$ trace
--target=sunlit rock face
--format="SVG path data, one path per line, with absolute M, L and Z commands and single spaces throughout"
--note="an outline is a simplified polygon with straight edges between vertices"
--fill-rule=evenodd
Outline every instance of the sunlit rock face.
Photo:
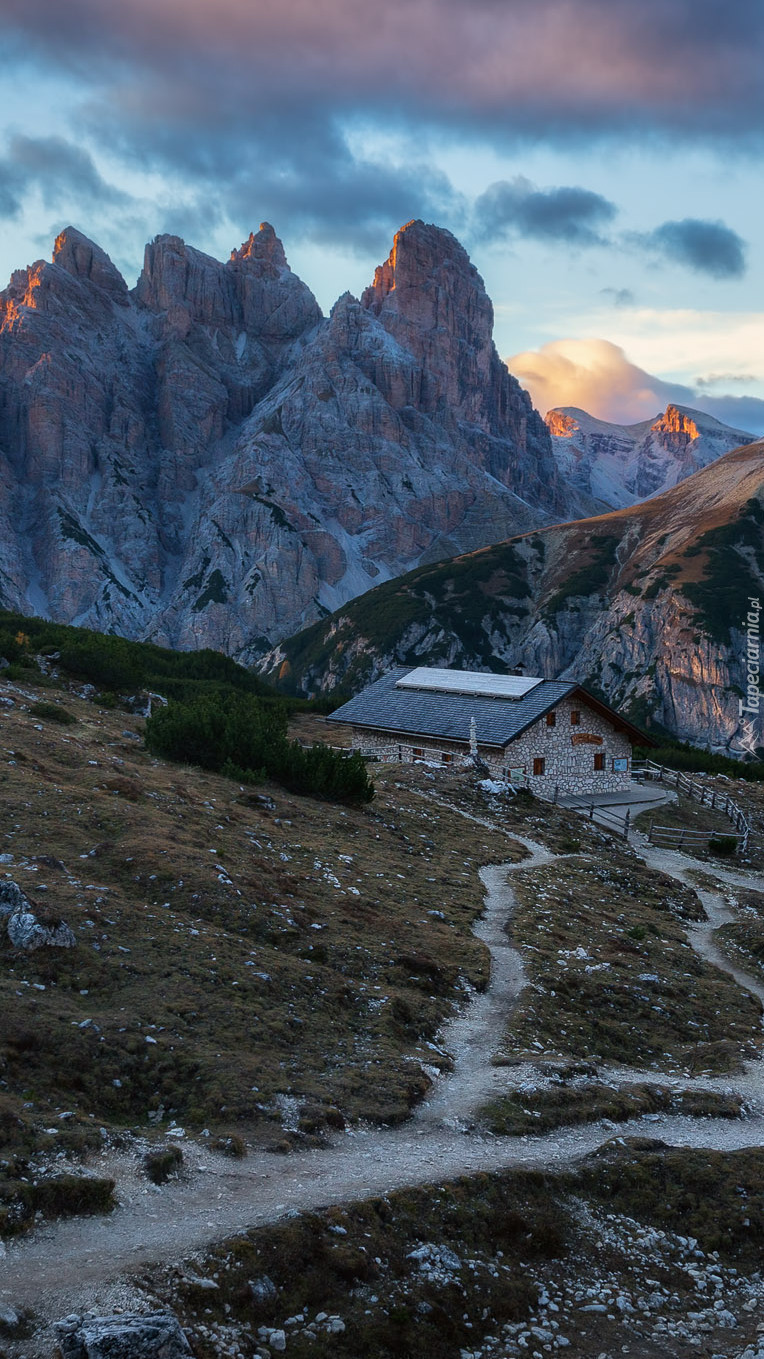
M 664 413 L 654 419 L 630 425 L 621 425 L 596 419 L 583 411 L 572 407 L 549 410 L 545 419 L 552 438 L 556 464 L 563 480 L 601 502 L 603 508 L 623 508 L 666 490 L 734 448 L 754 442 L 755 436 L 727 426 L 707 414 L 670 404 Z
M 739 705 L 747 686 L 747 616 L 753 600 L 764 601 L 764 442 L 727 454 L 677 486 L 637 506 L 569 524 L 551 526 L 465 556 L 423 568 L 368 594 L 275 649 L 262 663 L 263 674 L 305 693 L 329 692 L 338 685 L 353 691 L 396 665 L 421 664 L 483 670 L 520 670 L 526 674 L 579 680 L 641 725 L 648 722 L 698 745 L 739 755 L 746 732 Z M 764 745 L 764 704 L 756 743 Z
M 396 236 L 392 254 L 360 301 L 345 294 L 325 319 L 309 289 L 290 271 L 281 241 L 266 223 L 222 264 L 173 236 L 160 236 L 147 246 L 143 270 L 132 292 L 101 248 L 70 227 L 57 238 L 53 259 L 16 272 L 0 298 L 0 461 L 6 494 L 0 512 L 0 596 L 5 606 L 185 647 L 214 646 L 246 659 L 364 590 L 423 561 L 440 559 L 592 508 L 592 498 L 566 487 L 555 467 L 548 430 L 493 349 L 491 302 L 464 250 L 449 232 L 414 221 Z

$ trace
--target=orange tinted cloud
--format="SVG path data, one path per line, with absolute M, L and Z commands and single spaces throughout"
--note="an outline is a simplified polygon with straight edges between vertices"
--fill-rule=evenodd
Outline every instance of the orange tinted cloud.
M 509 369 L 530 393 L 534 404 L 543 414 L 556 407 L 577 407 L 598 418 L 616 423 L 629 424 L 653 418 L 672 402 L 706 412 L 733 428 L 764 435 L 764 399 L 723 393 L 711 396 L 707 390 L 664 381 L 648 373 L 630 361 L 621 347 L 603 339 L 567 339 L 544 344 L 540 349 L 517 354 L 506 360 Z
M 653 377 L 629 361 L 622 348 L 604 339 L 567 339 L 546 344 L 538 350 L 517 354 L 506 360 L 508 366 L 530 393 L 535 406 L 543 413 L 557 406 L 576 406 L 599 418 L 624 423 L 632 423 L 655 416 L 670 400 L 692 405 L 693 389 L 677 384 L 670 384 Z

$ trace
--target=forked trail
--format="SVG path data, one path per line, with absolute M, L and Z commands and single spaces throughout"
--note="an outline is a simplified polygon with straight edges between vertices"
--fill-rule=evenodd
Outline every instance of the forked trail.
M 119 1207 L 108 1217 L 76 1218 L 42 1226 L 22 1241 L 9 1244 L 0 1263 L 0 1305 L 32 1306 L 40 1318 L 113 1305 L 115 1281 L 147 1262 L 178 1260 L 236 1232 L 275 1220 L 289 1210 L 304 1210 L 467 1174 L 515 1166 L 559 1167 L 572 1162 L 612 1138 L 612 1130 L 599 1125 L 558 1130 L 533 1138 L 484 1136 L 469 1126 L 475 1111 L 485 1100 L 517 1085 L 518 1072 L 491 1065 L 491 1057 L 510 1011 L 525 982 L 520 954 L 509 944 L 504 928 L 514 909 L 512 872 L 546 865 L 557 857 L 533 841 L 514 835 L 530 855 L 518 863 L 482 869 L 487 907 L 475 930 L 492 952 L 490 986 L 444 1027 L 439 1041 L 454 1057 L 453 1073 L 441 1079 L 407 1124 L 393 1129 L 356 1129 L 339 1136 L 331 1147 L 282 1157 L 258 1151 L 239 1163 L 213 1154 L 200 1142 L 184 1142 L 185 1174 L 159 1190 L 147 1185 L 132 1156 L 108 1154 L 90 1168 L 116 1178 Z M 735 1087 L 752 1107 L 752 1116 L 741 1122 L 661 1116 L 650 1124 L 650 1132 L 669 1144 L 729 1150 L 763 1143 L 764 1131 L 764 1063 L 749 1063 L 741 1076 L 670 1082 L 673 1086 Z M 688 932 L 695 949 L 764 1002 L 764 984 L 727 960 L 715 947 L 710 933 L 730 913 L 719 894 L 700 891 L 710 921 Z M 684 882 L 693 863 L 680 854 L 654 850 L 640 842 L 639 851 L 650 865 Z M 607 1079 L 666 1083 L 657 1072 L 603 1071 Z M 752 877 L 715 868 L 718 878 L 733 885 L 758 885 Z

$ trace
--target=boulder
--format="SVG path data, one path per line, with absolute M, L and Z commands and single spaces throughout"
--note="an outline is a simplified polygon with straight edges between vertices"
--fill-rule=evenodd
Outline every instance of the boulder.
M 249 1286 L 253 1299 L 257 1304 L 261 1304 L 273 1302 L 278 1297 L 278 1291 L 274 1283 L 267 1275 L 263 1275 L 254 1280 L 249 1281 Z
M 9 915 L 21 911 L 30 909 L 28 900 L 17 884 L 8 878 L 0 882 L 0 915 Z
M 143 1315 L 126 1313 L 121 1315 L 83 1316 L 73 1315 L 56 1324 L 58 1346 L 63 1359 L 188 1359 L 192 1352 L 184 1333 L 174 1315 L 168 1311 Z
M 8 937 L 15 948 L 31 951 L 44 946 L 67 948 L 76 946 L 77 941 L 73 932 L 66 922 L 62 920 L 45 923 L 39 921 L 27 902 L 26 906 L 10 915 L 7 926 Z

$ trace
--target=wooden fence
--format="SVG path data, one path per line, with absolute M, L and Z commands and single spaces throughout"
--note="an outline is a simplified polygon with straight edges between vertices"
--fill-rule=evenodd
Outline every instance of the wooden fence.
M 649 759 L 633 767 L 633 774 L 674 787 L 684 795 L 701 804 L 722 812 L 730 821 L 735 829 L 735 838 L 740 849 L 746 851 L 751 831 L 750 823 L 737 803 L 720 789 L 703 782 L 702 778 L 671 769 Z M 651 822 L 647 837 L 654 843 L 680 848 L 682 844 L 696 844 L 703 840 L 718 837 L 718 832 L 683 830 L 679 828 L 658 826 Z
M 628 840 L 630 829 L 630 811 L 628 806 L 625 813 L 622 817 L 615 811 L 607 807 L 599 806 L 590 800 L 583 794 L 574 802 L 567 799 L 565 805 L 569 809 L 578 811 L 613 833 Z M 551 799 L 543 799 L 552 801 L 556 806 L 559 802 L 559 787 L 557 786 Z

